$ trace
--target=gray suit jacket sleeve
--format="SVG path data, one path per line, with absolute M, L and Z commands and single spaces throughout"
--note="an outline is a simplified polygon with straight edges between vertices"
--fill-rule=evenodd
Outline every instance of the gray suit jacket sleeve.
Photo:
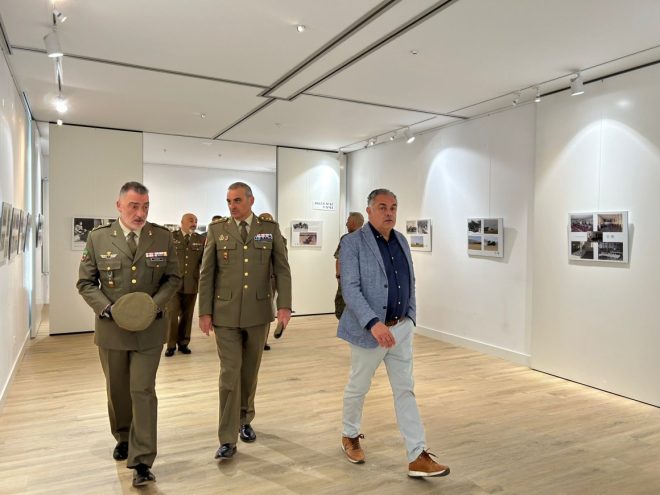
M 380 318 L 372 306 L 375 301 L 368 302 L 365 293 L 372 293 L 367 285 L 377 282 L 371 273 L 364 273 L 370 265 L 375 272 L 380 270 L 377 259 L 373 258 L 374 255 L 362 241 L 362 230 L 356 235 L 346 235 L 341 242 L 340 257 L 340 271 L 343 297 L 347 307 L 353 314 L 362 328 L 366 327 L 367 323 L 374 318 Z M 387 291 L 384 289 L 384 302 L 387 302 Z M 382 304 L 383 300 L 378 302 Z

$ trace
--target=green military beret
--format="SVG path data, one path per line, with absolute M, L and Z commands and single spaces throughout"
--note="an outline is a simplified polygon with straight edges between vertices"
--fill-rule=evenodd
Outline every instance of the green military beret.
M 155 319 L 158 308 L 151 296 L 144 292 L 133 292 L 121 296 L 111 307 L 112 317 L 116 324 L 123 329 L 135 332 L 144 330 L 150 326 Z

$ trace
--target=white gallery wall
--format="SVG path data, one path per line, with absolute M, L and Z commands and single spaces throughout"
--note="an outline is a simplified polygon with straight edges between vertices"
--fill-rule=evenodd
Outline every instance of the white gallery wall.
M 574 97 L 558 94 L 543 100 L 538 109 L 537 130 L 537 154 L 535 186 L 534 285 L 532 364 L 533 368 L 660 406 L 660 319 L 658 312 L 660 269 L 658 254 L 660 231 L 658 224 L 660 177 L 660 66 L 656 65 L 585 86 L 585 94 Z M 620 210 L 629 211 L 629 263 L 624 265 L 568 261 L 568 213 Z
M 288 250 L 292 276 L 293 309 L 297 316 L 311 314 L 334 313 L 334 299 L 337 287 L 333 254 L 337 246 L 344 220 L 340 216 L 339 202 L 340 198 L 340 164 L 336 153 L 277 147 L 278 221 L 283 234 L 288 240 Z M 310 220 L 322 222 L 322 245 L 318 247 L 293 247 L 291 241 L 291 220 Z M 318 201 L 334 205 L 334 210 L 325 210 L 315 209 L 313 204 Z
M 107 218 L 118 218 L 116 203 L 121 186 L 128 181 L 143 181 L 142 133 L 74 126 L 65 126 L 50 125 L 49 132 L 50 142 L 49 165 L 49 229 L 50 233 L 49 252 L 50 278 L 50 335 L 94 330 L 94 313 L 78 293 L 76 287 L 81 251 L 72 249 L 72 221 L 74 217 Z
M 533 202 L 534 131 L 535 111 L 533 104 L 419 135 L 411 145 L 400 140 L 351 153 L 347 162 L 348 209 L 365 212 L 367 195 L 372 190 L 381 186 L 390 189 L 398 196 L 397 230 L 405 232 L 405 220 L 430 218 L 432 222 L 432 252 L 412 251 L 416 274 L 418 331 L 441 339 L 486 352 L 523 364 L 529 360 L 531 310 L 530 245 L 529 241 Z M 503 258 L 472 257 L 467 254 L 467 221 L 468 217 L 503 217 L 505 230 Z
M 29 119 L 13 81 L 4 57 L 0 57 L 0 202 L 5 202 L 34 215 L 35 210 L 34 182 L 40 182 L 38 157 L 33 157 L 31 152 L 32 130 Z M 0 353 L 0 405 L 6 396 L 7 388 L 18 365 L 26 342 L 30 335 L 30 329 L 38 326 L 42 305 L 35 300 L 35 276 L 33 235 L 25 253 L 19 254 L 12 260 L 0 265 Z
M 245 182 L 252 188 L 255 199 L 253 211 L 258 214 L 266 212 L 276 215 L 276 173 L 246 171 L 199 167 L 150 164 L 144 163 L 144 183 L 151 191 L 149 220 L 161 224 L 168 223 L 179 224 L 183 213 L 192 212 L 198 217 L 198 225 L 207 225 L 214 215 L 228 216 L 226 193 L 229 185 L 237 181 Z

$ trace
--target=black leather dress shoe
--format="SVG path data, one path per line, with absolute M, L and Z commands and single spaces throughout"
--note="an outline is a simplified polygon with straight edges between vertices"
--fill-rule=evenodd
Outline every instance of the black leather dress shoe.
M 180 352 L 184 354 L 191 354 L 191 351 L 187 345 L 182 345 L 178 347 L 179 352 Z
M 134 469 L 133 480 L 132 484 L 135 487 L 143 486 L 149 483 L 157 481 L 149 467 L 143 464 L 138 464 Z
M 170 357 L 174 355 L 176 349 L 174 348 L 167 348 L 165 352 L 165 356 L 168 357 Z
M 256 434 L 250 424 L 246 424 L 240 426 L 239 435 L 241 440 L 248 443 L 256 441 Z
M 128 442 L 118 442 L 113 452 L 113 458 L 118 461 L 125 460 L 127 459 L 128 455 Z
M 271 347 L 267 342 L 264 346 L 264 350 L 267 351 L 271 350 Z
M 215 459 L 228 459 L 233 457 L 237 450 L 235 444 L 227 443 L 221 445 L 216 452 Z

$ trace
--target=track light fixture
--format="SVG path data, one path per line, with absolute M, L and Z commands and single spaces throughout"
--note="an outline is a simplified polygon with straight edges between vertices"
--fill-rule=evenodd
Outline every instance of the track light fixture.
M 522 92 L 518 91 L 514 93 L 514 96 L 512 102 L 512 106 L 516 107 L 519 103 L 521 98 L 521 93 Z
M 367 146 L 370 147 L 374 146 L 375 145 L 377 140 L 375 139 L 377 138 L 373 137 L 368 140 Z
M 67 20 L 67 16 L 65 15 L 60 11 L 55 8 L 53 10 L 53 14 L 54 24 L 57 22 L 63 23 Z
M 392 133 L 389 138 L 390 141 L 394 141 L 396 138 L 396 131 Z
M 538 103 L 542 100 L 541 99 L 540 87 L 536 87 L 536 95 L 534 100 L 537 104 Z
M 571 96 L 580 95 L 584 93 L 584 84 L 580 72 L 578 72 L 574 78 L 570 80 L 571 88 Z
M 63 53 L 57 33 L 56 29 L 54 28 L 43 38 L 45 45 L 48 57 L 53 58 L 58 57 L 62 57 Z
M 406 143 L 409 144 L 415 141 L 415 137 L 412 133 L 409 127 L 405 129 L 404 134 L 404 135 L 406 139 Z
M 64 125 L 63 124 L 63 121 L 60 119 L 57 120 L 57 125 L 60 126 Z

